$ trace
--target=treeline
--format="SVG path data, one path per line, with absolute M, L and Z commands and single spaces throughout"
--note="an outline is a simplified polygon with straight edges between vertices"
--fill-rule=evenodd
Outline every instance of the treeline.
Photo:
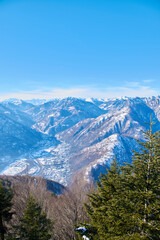
M 28 184 L 27 187 L 21 186 L 22 183 L 16 184 L 11 188 L 6 182 L 5 186 L 1 183 L 0 194 L 0 223 L 1 239 L 47 240 L 51 239 L 56 240 L 70 240 L 74 239 L 99 240 L 138 240 L 142 239 L 153 240 L 160 240 L 160 137 L 159 132 L 152 133 L 152 122 L 148 131 L 144 133 L 146 141 L 139 143 L 139 152 L 134 152 L 132 164 L 119 165 L 115 159 L 105 175 L 101 176 L 100 180 L 97 184 L 97 189 L 79 182 L 75 182 L 74 186 L 58 196 L 47 191 L 43 184 Z M 9 205 L 2 204 L 5 194 Z M 31 235 L 35 230 L 35 235 L 27 236 L 30 230 Z M 3 203 L 7 203 L 6 199 Z M 21 234 L 26 232 L 26 235 Z

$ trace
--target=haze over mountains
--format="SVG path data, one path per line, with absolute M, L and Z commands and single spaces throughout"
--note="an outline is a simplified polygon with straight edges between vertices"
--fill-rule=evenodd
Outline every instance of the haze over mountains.
M 44 100 L 25 101 L 13 99 L 4 101 L 0 103 L 0 173 L 13 175 L 20 174 L 25 174 L 41 176 L 57 181 L 66 185 L 72 175 L 80 173 L 87 179 L 90 177 L 97 179 L 100 173 L 105 171 L 115 155 L 120 163 L 131 162 L 132 150 L 138 150 L 138 145 L 135 139 L 143 139 L 143 135 L 142 130 L 147 130 L 151 115 L 152 119 L 156 124 L 152 127 L 154 131 L 160 130 L 160 96 L 149 98 L 127 98 L 103 100 L 93 99 L 81 99 L 75 98 L 55 99 L 48 102 Z

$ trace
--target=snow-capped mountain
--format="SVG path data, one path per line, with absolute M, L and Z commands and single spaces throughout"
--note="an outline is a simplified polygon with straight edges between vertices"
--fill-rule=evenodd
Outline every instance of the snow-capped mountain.
M 56 99 L 39 105 L 20 100 L 5 101 L 0 103 L 0 141 L 1 145 L 0 150 L 0 169 L 2 174 L 25 174 L 42 176 L 66 184 L 73 174 L 82 173 L 86 179 L 93 176 L 96 180 L 100 173 L 106 171 L 106 167 L 108 167 L 115 155 L 121 164 L 125 162 L 131 162 L 132 150 L 137 150 L 138 146 L 135 139 L 144 139 L 142 131 L 146 130 L 151 117 L 156 124 L 153 127 L 153 131 L 160 130 L 160 96 L 149 98 L 123 98 L 103 100 L 104 99 L 82 99 L 74 98 Z
M 95 118 L 99 116 L 105 112 L 106 111 L 102 109 L 93 104 L 94 103 L 87 102 L 83 100 L 75 98 L 69 98 L 65 99 L 59 100 L 58 99 L 51 101 L 39 106 L 35 106 L 35 108 L 33 108 L 27 111 L 27 113 L 33 116 L 33 118 L 36 122 L 36 124 L 32 127 L 46 133 L 52 136 L 56 133 L 64 130 L 73 126 L 80 121 L 89 118 Z
M 13 103 L 8 105 L 6 102 L 0 104 L 0 171 L 6 167 L 17 159 L 27 156 L 30 157 L 31 154 L 33 154 L 46 146 L 46 144 L 51 145 L 55 145 L 59 144 L 56 138 L 51 138 L 45 134 L 38 131 L 34 129 L 32 129 L 32 125 L 35 123 L 29 115 L 24 112 L 23 105 L 21 111 L 16 108 L 16 103 L 14 108 Z

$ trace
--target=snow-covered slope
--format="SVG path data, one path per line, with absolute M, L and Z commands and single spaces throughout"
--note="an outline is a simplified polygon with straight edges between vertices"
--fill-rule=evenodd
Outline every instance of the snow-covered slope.
M 71 127 L 80 121 L 84 119 L 91 118 L 95 118 L 99 116 L 105 112 L 105 110 L 103 110 L 98 107 L 92 103 L 88 102 L 85 101 L 81 99 L 72 98 L 68 98 L 66 99 L 58 100 L 58 99 L 48 102 L 42 105 L 38 106 L 33 109 L 31 109 L 27 112 L 32 115 L 36 123 L 33 127 L 34 128 L 38 130 L 46 133 L 52 136 L 56 133 L 64 130 Z
M 100 116 L 95 119 L 88 119 L 80 122 L 73 127 L 65 131 L 60 133 L 59 136 L 64 140 L 73 144 L 78 148 L 82 148 L 93 145 L 101 141 L 106 138 L 115 133 L 126 136 L 139 139 L 143 138 L 142 130 L 144 130 L 147 126 L 144 122 L 150 122 L 150 117 L 152 114 L 152 120 L 157 124 L 154 126 L 155 130 L 160 129 L 160 124 L 157 118 L 152 110 L 144 104 L 137 104 L 130 106 L 125 106 L 122 108 L 115 111 L 109 111 L 105 114 Z
M 138 145 L 135 139 L 143 139 L 143 131 L 147 129 L 150 118 L 156 123 L 153 127 L 155 131 L 160 130 L 160 97 L 144 98 L 125 98 L 102 100 L 104 99 L 79 99 L 75 98 L 57 99 L 48 102 L 38 105 L 20 100 L 5 101 L 0 104 L 0 168 L 2 173 L 15 175 L 18 174 L 25 174 L 43 176 L 66 185 L 72 174 L 80 172 L 86 176 L 93 176 L 96 180 L 100 172 L 104 172 L 109 165 L 115 155 L 120 163 L 131 162 L 132 149 L 137 150 Z
M 11 163 L 20 158 L 33 154 L 43 148 L 44 148 L 45 144 L 54 146 L 58 144 L 58 142 L 56 138 L 52 138 L 43 133 L 41 133 L 31 128 L 34 123 L 34 122 L 27 113 L 17 110 L 18 109 L 13 110 L 13 107 L 9 108 L 9 105 L 7 109 L 4 103 L 0 104 L 0 170 L 1 170 L 7 167 L 9 163 Z

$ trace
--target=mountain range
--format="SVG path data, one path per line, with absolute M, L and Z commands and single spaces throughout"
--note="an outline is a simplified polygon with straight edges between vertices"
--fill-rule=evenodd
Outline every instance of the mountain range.
M 100 173 L 106 171 L 115 156 L 121 165 L 125 162 L 130 163 L 132 159 L 133 150 L 138 150 L 138 143 L 135 139 L 144 140 L 144 136 L 143 131 L 148 129 L 151 117 L 155 125 L 153 125 L 153 131 L 160 131 L 160 96 L 147 98 L 133 98 L 101 99 L 83 99 L 75 98 L 55 99 L 50 101 L 44 100 L 35 100 L 25 101 L 16 99 L 6 100 L 0 103 L 0 173 L 8 175 L 20 175 L 27 174 L 33 176 L 39 176 L 54 180 L 65 185 L 71 180 L 73 176 L 83 176 L 86 180 L 93 179 L 98 179 Z

